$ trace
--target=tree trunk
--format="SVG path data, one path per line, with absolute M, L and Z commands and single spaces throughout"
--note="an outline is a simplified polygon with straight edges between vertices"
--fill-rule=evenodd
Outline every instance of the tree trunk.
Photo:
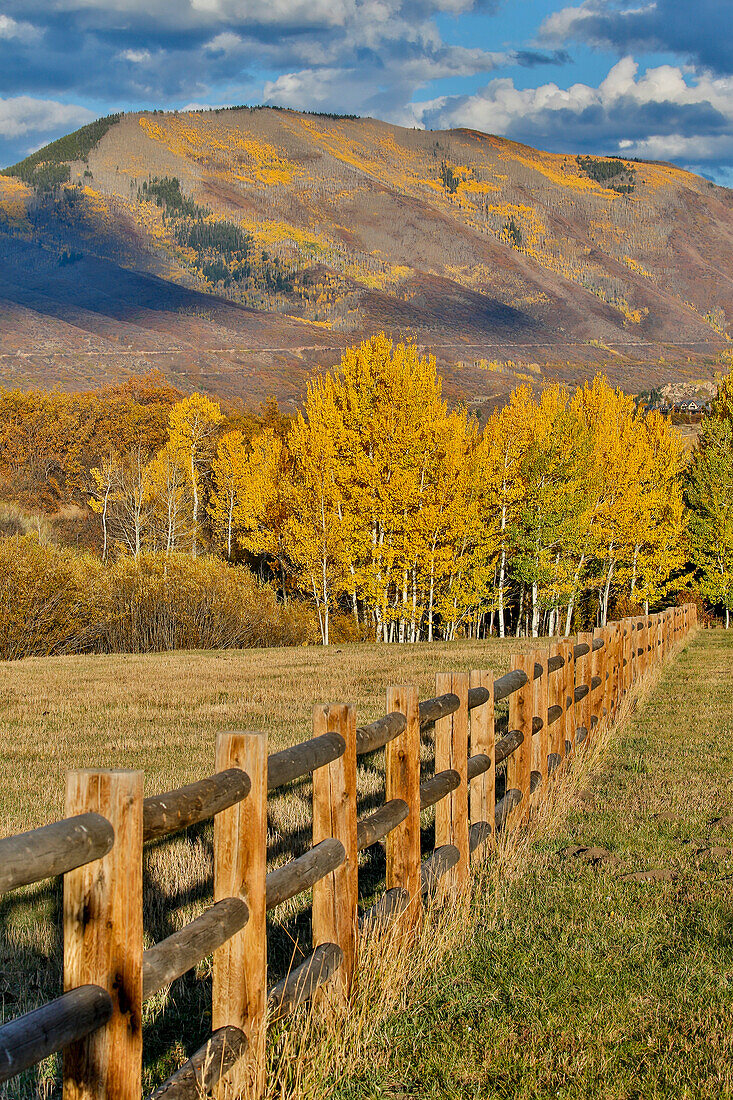
M 192 556 L 196 559 L 198 546 L 197 543 L 197 528 L 198 506 L 199 504 L 195 463 L 194 451 L 192 447 L 191 456 L 191 473 L 193 504 L 193 519 L 192 542 Z

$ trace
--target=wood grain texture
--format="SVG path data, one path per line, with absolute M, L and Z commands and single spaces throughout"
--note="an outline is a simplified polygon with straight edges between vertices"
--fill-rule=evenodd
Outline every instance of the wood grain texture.
M 472 670 L 470 674 L 470 689 L 482 687 L 487 690 L 488 697 L 485 703 L 470 712 L 470 756 L 485 755 L 491 760 L 491 767 L 471 781 L 470 794 L 470 822 L 487 822 L 493 825 L 495 808 L 495 722 L 494 699 L 494 676 L 489 670 Z
M 346 858 L 343 846 L 338 840 L 328 839 L 280 867 L 274 869 L 267 874 L 266 881 L 267 907 L 268 911 L 292 897 L 310 888 L 322 877 L 335 869 Z
M 576 660 L 574 654 L 574 643 L 572 639 L 567 639 L 563 644 L 563 650 L 565 658 L 564 677 L 564 734 L 561 754 L 564 758 L 568 752 L 568 745 L 570 750 L 574 749 L 575 739 L 576 718 L 574 697 L 576 668 Z
M 576 728 L 582 727 L 586 729 L 589 736 L 592 729 L 593 699 L 592 682 L 593 670 L 593 655 L 592 651 L 593 631 L 578 633 L 578 643 L 589 645 L 589 652 L 576 662 L 576 686 L 582 685 L 587 688 L 587 692 L 576 706 Z
M 247 798 L 217 814 L 214 820 L 214 901 L 240 897 L 247 903 L 249 916 L 245 926 L 214 952 L 212 999 L 212 1029 L 216 1031 L 227 1026 L 238 1028 L 247 1036 L 248 1051 L 238 1062 L 233 1075 L 237 1086 L 248 1096 L 260 1096 L 264 1085 L 264 1057 L 267 968 L 266 917 L 266 875 L 268 746 L 266 733 L 237 731 L 219 733 L 216 743 L 216 771 L 239 768 L 250 777 L 250 792 Z
M 247 1039 L 242 1031 L 234 1027 L 224 1027 L 214 1033 L 206 1043 L 197 1051 L 165 1082 L 152 1094 L 149 1100 L 201 1100 L 211 1092 L 226 1073 L 232 1069 L 247 1050 Z
M 550 734 L 548 725 L 549 685 L 547 666 L 548 653 L 540 649 L 534 651 L 535 666 L 542 665 L 542 675 L 534 680 L 535 691 L 534 700 L 534 716 L 542 719 L 542 727 L 538 733 L 533 736 L 533 770 L 538 771 L 542 778 L 542 786 L 539 793 L 548 781 L 548 758 L 550 750 Z
M 548 711 L 556 707 L 560 709 L 560 717 L 549 726 L 549 753 L 560 756 L 564 756 L 565 710 L 565 649 L 563 641 L 552 641 L 549 648 L 549 659 L 560 658 L 563 662 L 560 668 L 548 674 Z
M 150 997 L 194 967 L 244 927 L 248 919 L 248 907 L 241 898 L 226 898 L 217 902 L 190 923 L 146 950 L 143 956 L 143 1002 L 147 1001 Z
M 83 1039 L 94 1030 L 105 1025 L 111 1018 L 113 1007 L 109 994 L 99 986 L 88 985 L 79 987 L 34 1010 L 0 1026 L 0 1083 L 10 1079 L 73 1042 Z M 8 1089 L 7 1096 L 13 1095 Z
M 506 827 L 514 828 L 528 817 L 530 808 L 530 790 L 533 744 L 534 683 L 533 679 L 535 660 L 534 652 L 516 657 L 518 668 L 528 676 L 528 682 L 509 697 L 509 731 L 518 730 L 523 734 L 523 741 L 507 760 L 507 790 L 516 789 L 522 793 L 522 801 L 510 811 L 506 819 Z
M 90 813 L 67 819 L 0 840 L 0 893 L 67 872 L 94 860 L 100 859 L 110 851 L 114 842 L 114 831 L 108 821 L 100 815 Z
M 143 777 L 142 771 L 73 771 L 67 777 L 66 812 L 69 817 L 88 812 L 101 814 L 114 828 L 115 844 L 103 858 L 69 872 L 64 879 L 63 920 L 64 942 L 64 991 L 92 983 L 107 991 L 112 1001 L 112 1014 L 108 1025 L 65 1049 L 63 1063 L 63 1100 L 140 1100 L 142 1063 L 142 967 L 143 945 L 142 904 Z
M 405 717 L 405 730 L 386 746 L 386 800 L 399 799 L 407 805 L 407 817 L 386 838 L 386 889 L 400 888 L 405 890 L 410 900 L 409 913 L 411 925 L 416 928 L 422 917 L 420 868 L 421 854 L 420 815 L 420 721 L 418 691 L 416 686 L 407 684 L 388 687 L 387 694 L 387 712 L 401 712 Z
M 459 856 L 451 881 L 457 883 L 465 882 L 468 876 L 469 858 L 468 789 L 467 773 L 468 751 L 468 703 L 469 677 L 467 673 L 437 673 L 436 678 L 436 694 L 451 693 L 459 699 L 459 707 L 451 714 L 435 723 L 435 773 L 449 769 L 456 772 L 460 778 L 459 785 L 436 805 L 435 830 L 435 848 L 451 845 L 458 850 Z
M 174 833 L 191 825 L 211 818 L 217 813 L 246 797 L 250 788 L 248 776 L 237 769 L 232 769 L 160 795 L 145 798 L 143 810 L 143 838 L 145 842 Z
M 602 721 L 605 704 L 605 655 L 606 651 L 605 634 L 605 628 L 596 628 L 593 632 L 594 641 L 600 640 L 604 643 L 603 648 L 593 651 L 592 658 L 592 677 L 601 681 L 591 694 L 591 713 L 598 721 Z
M 318 736 L 330 731 L 338 733 L 345 741 L 345 750 L 341 758 L 313 772 L 313 845 L 332 836 L 344 846 L 345 858 L 341 865 L 313 886 L 312 928 L 314 949 L 327 942 L 340 946 L 343 956 L 342 963 L 328 989 L 335 997 L 349 997 L 356 965 L 358 885 L 356 792 L 356 731 L 355 708 L 345 704 L 316 706 L 313 718 L 314 735 Z

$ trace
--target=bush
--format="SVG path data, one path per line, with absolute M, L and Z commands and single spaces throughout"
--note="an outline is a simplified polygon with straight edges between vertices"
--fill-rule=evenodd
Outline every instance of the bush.
M 137 559 L 122 557 L 104 572 L 105 590 L 100 601 L 103 614 L 94 627 L 95 636 L 82 640 L 82 644 L 104 652 L 143 652 L 195 648 L 244 648 L 282 644 L 284 633 L 282 615 L 271 589 L 259 583 L 246 567 L 233 567 L 211 558 L 195 559 L 179 554 L 169 556 L 146 554 Z
M 7 659 L 45 655 L 68 651 L 75 637 L 84 629 L 89 613 L 90 596 L 97 588 L 102 563 L 88 555 L 80 555 L 42 543 L 35 536 L 26 535 L 0 539 L 0 657 Z
M 230 566 L 214 558 L 192 559 L 183 555 L 144 554 L 137 559 L 122 557 L 110 565 L 103 565 L 96 557 L 41 543 L 35 536 L 26 535 L 0 540 L 0 657 L 5 659 L 61 653 L 114 652 L 139 653 L 180 649 L 242 648 L 315 642 L 317 633 L 312 611 L 296 604 L 284 610 L 277 603 L 272 589 L 258 581 L 246 567 Z

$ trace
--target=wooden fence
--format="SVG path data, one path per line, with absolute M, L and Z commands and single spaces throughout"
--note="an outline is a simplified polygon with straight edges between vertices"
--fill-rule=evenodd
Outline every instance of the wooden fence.
M 196 1097 L 214 1090 L 235 1065 L 248 1095 L 258 1095 L 263 1086 L 266 1027 L 323 988 L 329 997 L 348 998 L 356 964 L 358 929 L 358 853 L 386 838 L 386 889 L 379 902 L 360 918 L 362 926 L 402 913 L 408 927 L 421 921 L 423 894 L 447 874 L 449 883 L 466 881 L 471 853 L 500 829 L 519 826 L 555 770 L 592 735 L 600 722 L 612 720 L 624 695 L 697 624 L 694 604 L 629 619 L 518 657 L 517 668 L 496 679 L 486 672 L 438 674 L 435 698 L 420 702 L 415 687 L 402 685 L 387 690 L 387 716 L 358 729 L 352 705 L 317 706 L 312 739 L 268 756 L 266 734 L 228 731 L 217 736 L 215 775 L 177 790 L 144 798 L 142 771 L 76 771 L 68 774 L 65 820 L 0 841 L 0 893 L 63 873 L 64 990 L 59 998 L 0 1027 L 0 1081 L 6 1081 L 55 1052 L 63 1051 L 63 1100 L 141 1100 L 142 1010 L 145 1001 L 213 953 L 212 1035 L 207 1044 L 154 1093 L 155 1100 Z M 143 950 L 143 844 L 214 818 L 214 904 L 179 932 Z M 313 785 L 313 845 L 306 853 L 267 873 L 267 793 L 311 774 Z M 266 911 L 312 887 L 313 954 L 267 992 Z M 385 748 L 386 802 L 357 821 L 356 756 Z M 434 726 L 435 775 L 420 782 L 420 736 Z M 435 848 L 424 860 L 421 848 L 420 813 L 435 805 Z M 496 769 L 505 764 L 503 792 L 497 801 Z M 494 704 L 508 699 L 508 717 L 495 717 Z

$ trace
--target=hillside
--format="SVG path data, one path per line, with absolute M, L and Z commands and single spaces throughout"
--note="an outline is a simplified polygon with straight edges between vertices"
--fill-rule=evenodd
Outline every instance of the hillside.
M 494 401 L 522 377 L 560 376 L 575 381 L 600 366 L 632 392 L 676 379 L 710 377 L 726 346 L 725 334 L 733 314 L 733 193 L 671 165 L 549 154 L 477 131 L 412 131 L 370 119 L 334 118 L 282 110 L 245 108 L 175 114 L 155 112 L 109 117 L 38 152 L 0 178 L 0 382 L 78 388 L 158 365 L 180 383 L 256 403 L 267 393 L 294 400 L 315 365 L 330 365 L 359 336 L 380 329 L 412 336 L 438 356 L 450 395 Z

